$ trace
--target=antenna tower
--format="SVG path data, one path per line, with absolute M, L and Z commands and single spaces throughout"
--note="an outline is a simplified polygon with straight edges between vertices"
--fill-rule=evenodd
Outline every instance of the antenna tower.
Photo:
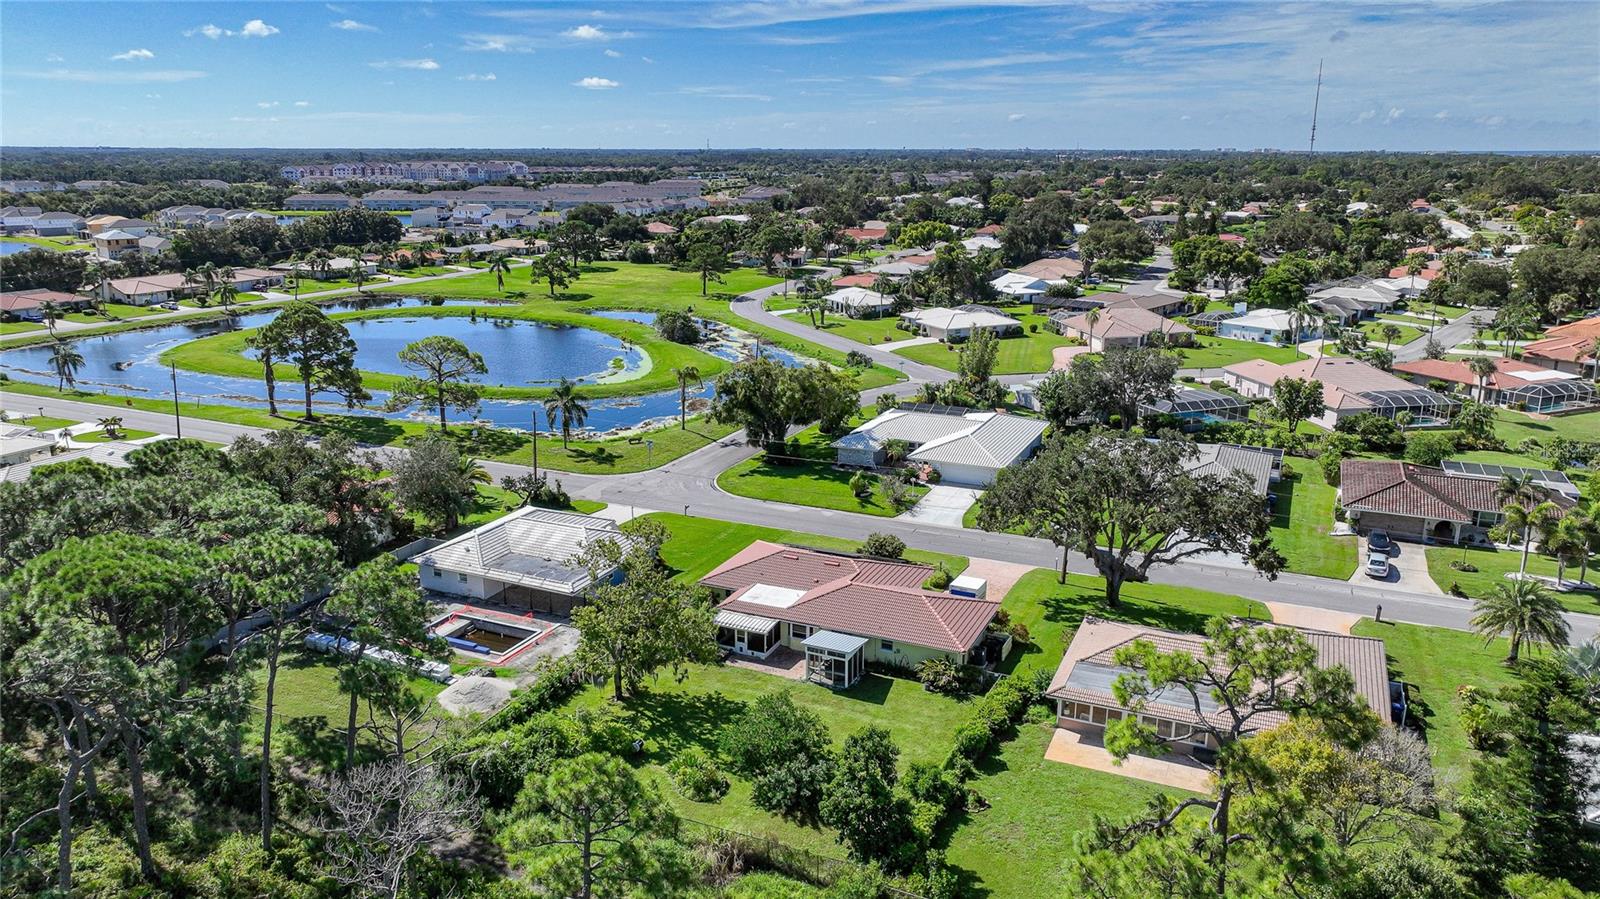
M 1320 103 L 1320 90 L 1322 79 L 1323 62 L 1319 58 L 1319 65 L 1314 102 L 1313 117 L 1311 127 L 1309 148 L 1308 152 L 1314 154 L 1316 137 L 1317 121 Z

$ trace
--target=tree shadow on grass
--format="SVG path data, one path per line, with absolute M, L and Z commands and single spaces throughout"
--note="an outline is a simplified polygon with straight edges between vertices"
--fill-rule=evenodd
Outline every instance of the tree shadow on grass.
M 651 762 L 664 765 L 688 747 L 696 745 L 714 753 L 720 728 L 743 712 L 746 703 L 731 699 L 720 692 L 697 694 L 646 691 L 625 701 L 625 707 L 639 733 L 646 741 L 647 759 Z
M 283 420 L 296 423 L 298 427 L 320 437 L 332 435 L 342 436 L 358 443 L 382 446 L 398 440 L 404 433 L 404 427 L 398 422 L 378 417 L 341 415 L 329 417 L 321 417 L 311 421 L 296 417 L 280 416 Z
M 1150 601 L 1129 595 L 1125 586 L 1119 605 L 1115 607 L 1108 605 L 1102 590 L 1096 587 L 1085 587 L 1070 583 L 1052 587 L 1052 594 L 1042 600 L 1045 619 L 1073 628 L 1086 615 L 1091 614 L 1103 619 L 1127 622 L 1189 633 L 1200 633 L 1213 614 Z
M 572 447 L 566 450 L 567 454 L 575 460 L 601 466 L 611 467 L 616 465 L 623 459 L 623 455 L 615 452 L 605 446 L 598 446 L 591 448 Z

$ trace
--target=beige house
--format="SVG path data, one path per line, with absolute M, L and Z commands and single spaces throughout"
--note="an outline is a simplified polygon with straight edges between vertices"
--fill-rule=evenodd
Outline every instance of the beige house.
M 1131 306 L 1117 306 L 1098 311 L 1092 324 L 1089 313 L 1074 315 L 1058 312 L 1051 315 L 1051 321 L 1057 331 L 1064 336 L 1080 339 L 1093 351 L 1100 352 L 1112 347 L 1143 347 L 1156 335 L 1161 335 L 1168 344 L 1179 345 L 1192 341 L 1194 332 L 1184 324 L 1144 309 Z
M 930 566 L 807 549 L 757 540 L 700 580 L 719 601 L 716 617 L 719 645 L 736 654 L 766 659 L 782 650 L 804 655 L 807 680 L 837 689 L 849 688 L 861 677 L 870 661 L 909 668 L 931 658 L 981 665 L 1004 658 L 1010 638 L 991 637 L 987 630 L 1000 604 L 983 597 L 981 586 L 969 596 L 923 589 L 921 585 L 934 572 Z
M 1117 678 L 1131 670 L 1115 663 L 1116 651 L 1145 640 L 1164 652 L 1182 651 L 1205 663 L 1205 637 L 1121 622 L 1106 621 L 1091 616 L 1083 618 L 1045 694 L 1056 703 L 1058 726 L 1089 734 L 1103 731 L 1106 724 L 1134 713 L 1118 702 L 1113 691 Z M 1391 722 L 1392 716 L 1384 645 L 1381 640 L 1306 629 L 1297 629 L 1316 648 L 1319 668 L 1344 667 L 1354 678 L 1356 693 L 1382 722 Z M 1208 722 L 1221 730 L 1231 726 L 1226 714 L 1209 695 L 1194 696 L 1185 691 L 1170 690 L 1154 695 L 1139 714 L 1141 721 L 1151 727 L 1174 751 L 1205 755 L 1219 748 L 1206 729 Z M 1266 713 L 1254 719 L 1265 730 L 1287 721 L 1282 713 Z M 1286 626 L 1262 623 L 1262 627 Z

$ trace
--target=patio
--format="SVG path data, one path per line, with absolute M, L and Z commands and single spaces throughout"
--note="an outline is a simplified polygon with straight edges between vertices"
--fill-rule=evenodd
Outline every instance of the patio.
M 732 653 L 728 654 L 725 660 L 727 666 L 749 670 L 780 677 L 797 682 L 805 680 L 805 655 L 796 650 L 780 646 L 770 656 L 763 658 Z
M 1131 756 L 1119 764 L 1104 746 L 1101 728 L 1086 725 L 1081 727 L 1063 723 L 1055 729 L 1045 753 L 1047 760 L 1105 773 L 1118 775 L 1199 793 L 1209 793 L 1211 773 L 1189 755 L 1171 754 L 1159 757 Z

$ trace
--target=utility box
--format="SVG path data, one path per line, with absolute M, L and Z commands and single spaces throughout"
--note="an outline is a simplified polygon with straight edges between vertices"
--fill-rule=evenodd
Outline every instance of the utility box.
M 987 584 L 986 579 L 963 575 L 952 580 L 948 588 L 948 592 L 953 595 L 974 598 L 986 598 Z

